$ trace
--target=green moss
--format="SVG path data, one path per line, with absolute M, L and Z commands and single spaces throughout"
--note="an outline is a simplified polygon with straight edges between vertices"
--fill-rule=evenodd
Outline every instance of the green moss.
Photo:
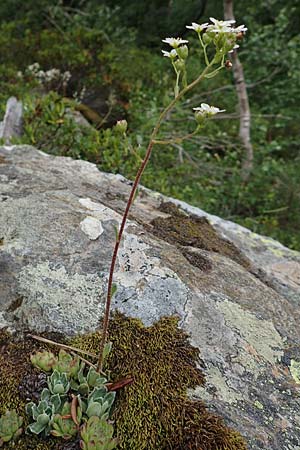
M 204 384 L 204 376 L 197 366 L 199 355 L 198 350 L 190 345 L 186 334 L 178 328 L 176 318 L 165 318 L 148 328 L 144 327 L 139 320 L 127 318 L 117 313 L 111 322 L 110 338 L 113 343 L 113 350 L 107 363 L 111 372 L 112 381 L 132 375 L 135 383 L 119 391 L 113 416 L 120 450 L 165 450 L 169 449 L 178 450 L 194 449 L 209 450 L 246 450 L 246 445 L 242 437 L 236 432 L 225 426 L 222 419 L 210 413 L 201 401 L 191 401 L 186 394 L 187 388 L 192 388 Z M 99 347 L 100 334 L 95 333 L 89 336 L 79 337 L 72 340 L 72 345 L 78 346 L 95 353 Z
M 150 224 L 154 227 L 151 230 L 154 234 L 170 243 L 180 246 L 189 246 L 215 252 L 230 258 L 236 262 L 249 269 L 250 265 L 249 261 L 234 244 L 220 237 L 212 226 L 205 217 L 199 217 L 189 216 L 185 214 L 171 202 L 161 203 L 160 210 L 170 215 L 166 218 L 160 217 L 155 218 Z M 186 258 L 193 264 L 197 266 L 197 260 Z M 199 266 L 203 268 L 203 261 Z M 209 261 L 206 266 L 209 267 Z
M 120 314 L 115 314 L 110 324 L 110 338 L 113 344 L 113 350 L 107 362 L 110 372 L 110 379 L 114 381 L 132 375 L 135 383 L 119 390 L 113 416 L 116 431 L 119 441 L 118 450 L 199 450 L 246 450 L 246 445 L 240 434 L 225 426 L 223 420 L 209 412 L 203 402 L 190 400 L 186 395 L 187 389 L 204 384 L 204 377 L 197 365 L 199 358 L 198 350 L 190 345 L 186 334 L 178 328 L 176 318 L 164 318 L 151 327 L 146 328 L 139 320 L 127 318 Z M 24 377 L 33 376 L 35 371 L 30 362 L 29 356 L 34 351 L 49 347 L 26 337 L 19 340 L 4 331 L 0 331 L 0 415 L 7 409 L 15 409 L 24 419 L 24 428 L 29 422 L 24 413 L 25 400 L 24 395 L 20 395 L 20 386 L 24 386 Z M 66 444 L 59 440 L 51 438 L 42 441 L 34 436 L 24 434 L 15 446 L 10 442 L 6 449 L 31 450 L 62 450 L 77 448 L 75 443 Z M 101 335 L 98 332 L 89 335 L 73 338 L 69 343 L 97 354 Z M 60 339 L 52 337 L 55 341 Z

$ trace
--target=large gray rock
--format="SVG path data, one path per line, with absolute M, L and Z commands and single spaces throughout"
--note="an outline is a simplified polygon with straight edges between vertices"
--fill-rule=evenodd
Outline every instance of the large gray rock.
M 207 385 L 190 393 L 194 397 L 203 399 L 231 425 L 244 434 L 250 449 L 300 450 L 300 410 L 299 387 L 300 335 L 299 318 L 300 288 L 300 254 L 284 247 L 271 239 L 256 235 L 242 227 L 207 214 L 201 210 L 142 188 L 133 207 L 118 257 L 115 279 L 118 289 L 113 305 L 128 315 L 141 318 L 147 326 L 163 316 L 177 314 L 180 318 L 180 326 L 190 332 L 192 343 L 200 348 Z M 67 158 L 53 157 L 26 146 L 0 148 L 0 324 L 17 330 L 28 329 L 35 332 L 56 331 L 71 334 L 95 330 L 102 314 L 108 271 L 115 238 L 115 228 L 120 221 L 131 186 L 123 177 L 102 173 L 92 164 Z
M 4 140 L 5 144 L 9 144 L 13 138 L 22 136 L 23 126 L 23 109 L 22 102 L 17 100 L 15 97 L 10 97 L 7 102 L 5 114 L 2 122 L 0 122 L 0 139 Z

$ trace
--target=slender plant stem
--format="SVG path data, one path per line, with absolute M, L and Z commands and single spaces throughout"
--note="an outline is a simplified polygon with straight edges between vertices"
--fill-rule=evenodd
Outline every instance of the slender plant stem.
M 98 356 L 90 352 L 71 346 L 53 341 L 46 338 L 44 338 L 40 336 L 29 334 L 27 336 L 44 343 L 54 345 L 62 348 L 68 350 L 81 353 L 89 356 L 94 358 L 98 358 Z
M 206 65 L 208 66 L 210 64 L 208 58 L 206 50 L 207 45 L 203 43 L 203 41 L 201 37 L 201 35 L 202 34 L 198 33 L 199 40 L 203 48 L 205 60 Z
M 213 63 L 211 62 L 196 79 L 178 93 L 178 94 L 161 113 L 151 135 L 144 159 L 141 164 L 136 175 L 120 226 L 114 249 L 110 268 L 104 316 L 102 328 L 102 333 L 99 352 L 99 357 L 97 367 L 98 372 L 102 371 L 103 365 L 103 355 L 105 344 L 107 339 L 112 293 L 113 277 L 119 248 L 123 233 L 131 206 L 134 200 L 136 191 L 138 187 L 141 177 L 146 167 L 151 155 L 152 149 L 155 143 L 155 138 L 160 128 L 162 122 L 169 112 L 184 95 L 196 86 L 199 82 L 203 80 Z

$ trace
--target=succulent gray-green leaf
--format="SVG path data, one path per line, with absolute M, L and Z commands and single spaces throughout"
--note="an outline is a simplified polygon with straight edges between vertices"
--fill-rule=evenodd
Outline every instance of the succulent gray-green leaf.
M 34 434 L 39 434 L 45 431 L 45 435 L 47 435 L 48 434 L 47 429 L 48 427 L 38 422 L 35 422 L 31 424 L 27 427 L 28 430 Z
M 41 393 L 40 400 L 41 401 L 49 401 L 51 394 L 49 390 L 50 389 L 44 388 Z
M 62 395 L 67 394 L 70 388 L 70 383 L 66 374 L 67 373 L 61 373 L 59 372 L 55 369 L 47 381 L 49 390 L 50 390 L 51 394 L 55 395 L 56 394 Z
M 70 439 L 77 434 L 77 427 L 73 420 L 69 418 L 65 418 L 64 416 L 70 415 L 71 409 L 71 405 L 69 402 L 65 402 L 62 409 L 61 414 L 57 414 L 53 417 L 51 434 L 56 437 L 60 437 L 66 440 Z
M 39 434 L 43 432 L 46 436 L 50 432 L 52 420 L 55 413 L 58 412 L 61 406 L 61 399 L 59 395 L 51 395 L 47 389 L 43 389 L 41 397 L 44 399 L 40 401 L 38 405 L 32 402 L 28 403 L 26 406 L 26 413 L 31 416 L 35 421 L 28 426 L 28 430 L 35 434 Z
M 115 392 L 108 392 L 106 387 L 102 387 L 100 388 L 95 388 L 88 398 L 87 407 L 85 413 L 88 417 L 96 416 L 106 418 L 109 416 L 110 409 L 112 405 L 115 398 Z
M 86 379 L 87 377 L 87 382 L 90 387 L 102 386 L 103 385 L 107 382 L 107 379 L 99 374 L 93 367 L 90 367 Z
M 90 402 L 86 411 L 86 414 L 89 418 L 93 416 L 101 417 L 102 415 L 102 407 L 101 403 L 95 402 Z
M 41 424 L 42 426 L 47 425 L 50 421 L 50 416 L 45 413 L 43 413 L 39 415 L 37 419 L 37 423 Z
M 83 383 L 79 385 L 77 389 L 79 393 L 80 394 L 84 396 L 87 396 L 89 392 L 89 385 L 87 383 Z
M 31 403 L 26 404 L 25 408 L 26 414 L 32 417 L 33 417 L 33 407 L 37 407 L 36 406 L 34 402 L 29 402 Z
M 77 391 L 83 396 L 87 396 L 93 388 L 98 387 L 104 386 L 107 381 L 107 379 L 99 374 L 94 368 L 90 367 L 88 372 L 86 376 L 84 374 L 84 367 L 81 367 L 77 375 L 77 379 L 71 380 L 70 384 L 72 389 Z

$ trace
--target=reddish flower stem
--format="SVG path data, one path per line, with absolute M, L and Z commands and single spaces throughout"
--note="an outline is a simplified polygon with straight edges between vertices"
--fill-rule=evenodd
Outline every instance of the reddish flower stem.
M 122 220 L 115 245 L 113 254 L 111 264 L 108 283 L 107 295 L 105 309 L 105 313 L 103 323 L 103 328 L 100 345 L 100 350 L 98 363 L 97 368 L 98 372 L 102 371 L 103 361 L 103 355 L 104 347 L 106 342 L 108 329 L 110 308 L 111 304 L 112 294 L 113 276 L 118 252 L 124 229 L 126 224 L 127 219 L 140 179 L 150 157 L 153 145 L 152 139 L 148 146 L 146 154 L 144 159 L 139 169 L 134 182 L 126 207 Z
M 136 192 L 142 175 L 145 169 L 151 155 L 156 136 L 160 128 L 162 122 L 169 112 L 182 97 L 189 91 L 197 85 L 200 81 L 204 79 L 206 75 L 213 63 L 211 62 L 203 71 L 199 77 L 181 91 L 179 93 L 162 112 L 152 133 L 149 142 L 144 159 L 141 164 L 136 175 L 121 223 L 114 249 L 110 268 L 104 317 L 102 328 L 102 334 L 100 343 L 99 356 L 96 372 L 101 372 L 103 367 L 103 354 L 108 332 L 109 321 L 112 296 L 113 277 L 119 248 L 130 209 L 135 197 Z

